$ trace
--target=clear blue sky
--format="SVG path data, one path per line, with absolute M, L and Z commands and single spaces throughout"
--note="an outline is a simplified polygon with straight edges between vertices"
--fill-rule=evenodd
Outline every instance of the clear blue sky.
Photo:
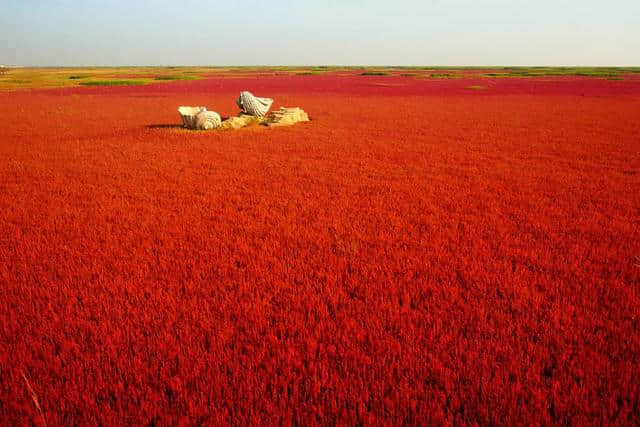
M 640 0 L 322 0 L 314 1 L 278 0 L 260 1 L 156 0 L 0 0 L 0 64 L 21 65 L 272 65 L 284 64 L 458 65 L 640 65 Z

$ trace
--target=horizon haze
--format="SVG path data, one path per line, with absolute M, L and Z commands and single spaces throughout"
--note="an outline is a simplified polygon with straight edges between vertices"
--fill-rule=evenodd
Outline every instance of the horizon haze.
M 561 66 L 634 66 L 640 63 L 640 2 L 619 0 L 605 4 L 595 0 L 544 0 L 531 4 L 523 0 L 491 0 L 480 3 L 467 0 L 433 1 L 409 0 L 393 4 L 380 0 L 341 2 L 335 0 L 303 4 L 289 0 L 277 0 L 267 3 L 254 0 L 217 5 L 187 0 L 180 2 L 142 0 L 134 3 L 117 0 L 102 2 L 92 0 L 81 3 L 63 0 L 45 2 L 33 0 L 17 2 L 4 0 L 0 17 L 0 36 L 5 41 L 0 48 L 0 64 L 20 66 L 66 66 L 277 65 L 406 65 L 481 66 L 500 65 L 521 66 L 538 65 Z

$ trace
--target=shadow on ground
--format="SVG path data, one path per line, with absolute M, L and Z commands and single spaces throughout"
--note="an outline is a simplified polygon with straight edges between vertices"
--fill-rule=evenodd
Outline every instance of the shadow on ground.
M 150 129 L 184 129 L 184 126 L 181 124 L 153 124 L 145 126 Z

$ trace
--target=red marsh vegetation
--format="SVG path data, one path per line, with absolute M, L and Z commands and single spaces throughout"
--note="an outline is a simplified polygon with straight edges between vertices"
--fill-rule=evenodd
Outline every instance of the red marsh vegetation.
M 500 424 L 638 424 L 640 401 L 640 81 L 581 77 L 416 79 L 409 76 L 289 75 L 211 78 L 136 86 L 20 90 L 0 95 L 0 418 L 3 424 L 248 424 L 439 423 Z M 288 128 L 193 133 L 179 128 L 178 105 L 204 105 L 227 116 L 238 112 L 233 102 L 240 89 L 275 98 L 275 106 L 301 106 L 313 121 Z

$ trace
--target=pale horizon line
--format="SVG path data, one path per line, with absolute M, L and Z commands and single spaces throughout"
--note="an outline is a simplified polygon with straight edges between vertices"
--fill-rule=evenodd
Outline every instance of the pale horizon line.
M 95 64 L 60 65 L 54 64 L 50 65 L 30 64 L 0 64 L 1 67 L 10 68 L 112 68 L 128 67 L 132 68 L 155 67 L 200 67 L 211 68 L 234 67 L 238 68 L 261 67 L 265 68 L 272 67 L 341 67 L 356 68 L 377 67 L 400 68 L 427 68 L 431 67 L 436 68 L 481 68 L 485 67 L 490 68 L 519 68 L 546 67 L 569 68 L 580 68 L 584 67 L 597 68 L 639 68 L 640 64 L 547 64 L 533 63 L 516 65 L 504 64 L 415 64 L 411 65 L 401 64 L 246 64 L 242 65 L 234 64 L 140 64 L 136 65 L 128 64 L 111 64 L 113 65 Z

